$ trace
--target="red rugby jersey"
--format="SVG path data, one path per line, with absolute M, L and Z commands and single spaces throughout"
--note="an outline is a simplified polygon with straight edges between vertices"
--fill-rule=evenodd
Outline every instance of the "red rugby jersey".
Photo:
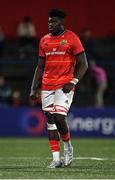
M 84 51 L 84 49 L 82 45 L 78 36 L 71 31 L 67 30 L 62 34 L 57 36 L 52 36 L 50 33 L 46 35 L 40 40 L 39 51 L 39 56 L 41 57 L 45 57 L 46 59 L 44 72 L 42 82 L 42 90 L 54 90 L 63 87 L 64 84 L 69 82 L 74 76 L 74 70 L 76 62 L 76 60 L 75 55 L 76 55 Z

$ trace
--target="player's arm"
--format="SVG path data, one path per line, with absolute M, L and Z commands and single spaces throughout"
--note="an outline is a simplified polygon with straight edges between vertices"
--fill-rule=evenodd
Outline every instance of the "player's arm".
M 32 83 L 31 87 L 30 98 L 34 100 L 35 99 L 36 99 L 38 91 L 41 87 L 43 73 L 44 71 L 45 62 L 45 58 L 44 57 L 40 57 L 39 60 L 38 64 L 35 70 Z
M 74 72 L 75 84 L 77 84 L 79 80 L 81 80 L 88 68 L 88 64 L 85 52 L 83 52 L 77 55 L 76 56 L 76 61 L 77 61 Z M 73 80 L 74 82 L 74 79 Z
M 76 58 L 77 63 L 76 64 L 74 72 L 74 77 L 69 83 L 64 85 L 63 90 L 65 93 L 69 93 L 79 81 L 80 80 L 81 80 L 87 70 L 88 66 L 87 58 L 86 57 L 85 52 L 83 52 L 75 56 Z

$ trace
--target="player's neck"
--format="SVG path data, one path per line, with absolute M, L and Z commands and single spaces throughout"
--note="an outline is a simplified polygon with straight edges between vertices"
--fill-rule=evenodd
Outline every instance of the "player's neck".
M 61 29 L 58 33 L 54 34 L 51 35 L 53 36 L 58 36 L 64 34 L 66 30 L 65 29 Z

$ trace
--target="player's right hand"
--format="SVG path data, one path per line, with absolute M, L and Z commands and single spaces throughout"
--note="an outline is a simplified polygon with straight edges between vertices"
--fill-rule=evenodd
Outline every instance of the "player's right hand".
M 34 104 L 35 104 L 39 102 L 40 104 L 41 100 L 41 94 L 40 90 L 31 90 L 30 95 L 30 99 L 33 105 Z
M 30 99 L 33 100 L 37 98 L 36 95 L 36 91 L 32 90 L 30 93 Z

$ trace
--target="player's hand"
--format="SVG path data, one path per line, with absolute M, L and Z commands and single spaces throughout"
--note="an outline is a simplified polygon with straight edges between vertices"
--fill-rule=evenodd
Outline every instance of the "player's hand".
M 33 103 L 31 104 L 36 104 L 41 102 L 41 91 L 39 90 L 31 90 L 30 95 L 30 101 Z
M 62 90 L 63 90 L 64 93 L 68 93 L 72 90 L 74 90 L 75 86 L 73 83 L 70 82 L 64 85 Z
M 36 99 L 36 91 L 35 90 L 31 90 L 30 95 L 30 99 L 32 100 Z

